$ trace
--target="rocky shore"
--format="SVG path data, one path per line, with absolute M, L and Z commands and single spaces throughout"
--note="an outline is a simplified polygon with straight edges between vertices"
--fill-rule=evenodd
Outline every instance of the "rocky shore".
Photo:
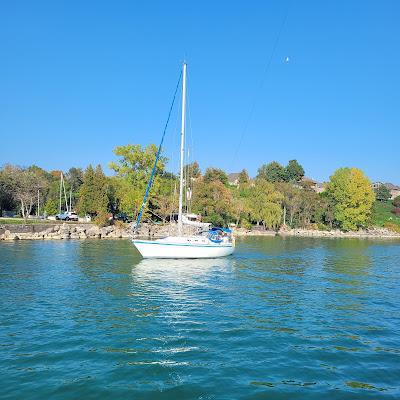
M 113 226 L 101 228 L 91 224 L 67 224 L 62 224 L 14 225 L 7 225 L 0 228 L 0 240 L 51 240 L 74 239 L 103 238 L 126 238 L 130 236 L 125 229 L 119 229 Z
M 82 224 L 65 223 L 51 224 L 44 224 L 14 225 L 0 225 L 0 240 L 55 240 L 78 239 L 109 239 L 130 238 L 132 225 L 113 225 L 105 227 L 99 227 L 93 224 L 86 223 Z M 240 237 L 247 236 L 274 236 L 279 235 L 285 237 L 304 237 L 327 238 L 361 238 L 400 239 L 400 234 L 384 228 L 377 228 L 366 230 L 360 230 L 356 232 L 344 232 L 337 230 L 325 231 L 302 229 L 282 229 L 277 232 L 258 229 L 250 230 L 239 228 L 235 230 L 235 235 Z M 176 226 L 166 225 L 157 225 L 143 224 L 139 232 L 138 236 L 142 237 L 155 238 L 176 234 Z M 190 234 L 195 233 L 189 229 L 184 234 Z
M 103 227 L 99 227 L 93 224 L 87 223 L 78 224 L 72 223 L 56 223 L 52 224 L 46 223 L 39 224 L 19 225 L 10 224 L 6 225 L 0 225 L 0 240 L 48 240 L 83 239 L 111 239 L 130 238 L 132 235 L 132 225 L 122 224 Z M 164 237 L 168 235 L 172 235 L 177 233 L 177 227 L 168 225 L 153 225 L 142 223 L 137 237 L 156 238 Z M 184 234 L 192 234 L 195 232 L 189 228 L 185 230 Z
M 380 228 L 377 227 L 369 229 L 361 229 L 357 231 L 344 232 L 339 230 L 323 231 L 318 230 L 298 229 L 282 229 L 277 233 L 281 236 L 296 236 L 301 237 L 336 238 L 355 238 L 388 239 L 400 239 L 400 234 L 385 228 Z
M 309 229 L 294 229 L 282 228 L 278 231 L 262 230 L 256 229 L 252 230 L 248 230 L 241 228 L 235 229 L 235 236 L 271 236 L 294 237 L 304 237 L 327 238 L 355 238 L 388 239 L 400 239 L 400 234 L 385 228 L 380 228 L 376 227 L 376 228 L 360 230 L 359 231 L 345 232 L 338 230 L 324 231 Z

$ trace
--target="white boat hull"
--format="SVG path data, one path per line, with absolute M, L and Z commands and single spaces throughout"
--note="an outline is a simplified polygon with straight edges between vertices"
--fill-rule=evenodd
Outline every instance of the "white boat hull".
M 233 253 L 235 246 L 231 243 L 227 243 L 215 244 L 208 240 L 207 241 L 188 238 L 183 239 L 177 238 L 154 240 L 132 240 L 133 244 L 144 258 L 162 258 L 166 259 L 171 258 L 175 259 L 184 258 L 188 259 L 207 258 L 216 258 L 228 256 Z

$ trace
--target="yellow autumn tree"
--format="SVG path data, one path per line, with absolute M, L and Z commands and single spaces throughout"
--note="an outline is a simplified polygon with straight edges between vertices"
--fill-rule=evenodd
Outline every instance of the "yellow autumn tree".
M 354 230 L 366 225 L 370 217 L 375 196 L 369 180 L 361 170 L 356 168 L 340 168 L 330 177 L 330 181 L 327 187 L 327 195 L 334 201 L 334 215 L 341 228 L 347 231 Z
M 283 198 L 282 194 L 276 190 L 273 184 L 261 178 L 257 178 L 254 186 L 250 190 L 248 200 L 247 198 L 250 218 L 259 224 L 261 221 L 265 228 L 275 229 L 278 228 L 281 222 L 282 214 L 282 209 L 281 205 Z
M 143 148 L 140 144 L 135 145 L 129 144 L 124 146 L 117 146 L 113 151 L 115 155 L 119 157 L 117 161 L 110 162 L 109 166 L 115 173 L 114 182 L 116 194 L 119 201 L 119 210 L 131 215 L 132 214 L 135 219 L 142 203 L 146 188 L 150 178 L 158 149 L 157 145 L 151 144 Z M 162 176 L 165 171 L 165 166 L 168 160 L 162 153 L 156 167 L 153 183 L 148 199 L 148 204 L 154 202 L 160 188 L 160 183 Z

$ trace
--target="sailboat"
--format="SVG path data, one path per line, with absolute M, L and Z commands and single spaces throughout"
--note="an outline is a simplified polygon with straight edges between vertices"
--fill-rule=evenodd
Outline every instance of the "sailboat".
M 184 186 L 183 171 L 185 148 L 185 130 L 186 108 L 186 76 L 187 64 L 183 62 L 182 73 L 182 106 L 180 144 L 180 177 L 179 198 L 178 221 L 178 236 L 168 236 L 164 238 L 153 240 L 146 240 L 132 239 L 133 244 L 144 258 L 190 258 L 194 259 L 201 258 L 215 258 L 227 256 L 233 253 L 235 247 L 235 243 L 232 231 L 226 228 L 216 227 L 203 231 L 196 235 L 184 235 L 183 230 L 183 224 L 186 219 L 183 213 L 183 196 Z M 165 132 L 164 133 L 155 162 L 153 170 L 144 198 L 135 229 L 137 231 L 150 188 Z

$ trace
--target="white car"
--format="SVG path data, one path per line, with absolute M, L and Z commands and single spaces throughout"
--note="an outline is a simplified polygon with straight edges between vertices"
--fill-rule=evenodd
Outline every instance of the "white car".
M 67 211 L 56 215 L 56 220 L 73 221 L 78 221 L 78 216 L 75 212 Z

